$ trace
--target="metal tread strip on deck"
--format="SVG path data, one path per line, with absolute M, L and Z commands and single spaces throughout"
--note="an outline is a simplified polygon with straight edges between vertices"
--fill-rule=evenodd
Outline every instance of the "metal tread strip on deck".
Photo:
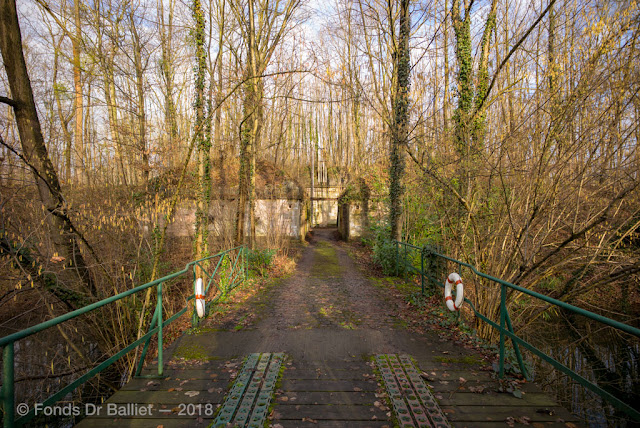
M 406 355 L 398 356 L 394 354 L 379 354 L 374 358 L 383 380 L 386 390 L 393 405 L 399 425 L 403 427 L 423 427 L 450 428 L 450 424 L 431 393 L 420 376 L 410 357 Z
M 279 374 L 284 354 L 280 353 L 275 354 L 267 353 L 254 353 L 249 355 L 225 400 L 212 426 L 217 427 L 224 427 L 228 426 L 257 428 L 263 426 L 268 414 L 268 410 Z

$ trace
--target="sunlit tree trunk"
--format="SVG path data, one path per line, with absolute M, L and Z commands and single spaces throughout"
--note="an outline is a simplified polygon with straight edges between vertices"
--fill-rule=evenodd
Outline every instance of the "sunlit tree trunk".
M 61 37 L 54 50 L 54 66 L 53 75 L 54 89 L 54 95 L 56 102 L 57 115 L 63 132 L 63 136 L 65 144 L 63 153 L 65 170 L 64 178 L 66 183 L 70 183 L 72 179 L 71 171 L 71 157 L 73 142 L 73 137 L 69 129 L 69 124 L 73 116 L 73 112 L 70 116 L 66 117 L 63 110 L 61 95 L 62 90 L 57 81 L 58 70 L 59 66 L 60 46 L 62 39 Z
M 205 45 L 205 21 L 204 14 L 200 0 L 193 0 L 192 11 L 196 26 L 194 33 L 195 37 L 196 59 L 196 74 L 195 78 L 196 94 L 195 106 L 196 114 L 194 137 L 197 148 L 198 174 L 198 192 L 196 214 L 194 255 L 197 260 L 208 256 L 209 203 L 211 186 L 210 181 L 210 139 L 205 130 L 206 126 L 205 103 L 206 105 L 205 92 L 207 67 Z
M 80 15 L 80 0 L 74 0 L 74 12 L 75 34 L 72 38 L 73 60 L 74 85 L 75 89 L 75 155 L 75 179 L 79 182 L 83 182 L 84 162 L 83 122 L 83 88 L 81 70 L 80 46 L 82 39 L 82 33 Z
M 147 146 L 146 136 L 147 120 L 146 116 L 144 82 L 144 71 L 142 61 L 142 46 L 134 18 L 134 12 L 133 5 L 129 4 L 129 17 L 130 27 L 133 43 L 133 50 L 135 73 L 135 83 L 137 98 L 137 146 L 138 156 L 140 156 L 139 167 L 141 174 L 142 183 L 146 186 L 148 182 L 150 170 L 149 159 L 149 150 Z
M 395 82 L 394 97 L 392 101 L 393 109 L 390 150 L 390 212 L 391 240 L 402 240 L 402 198 L 404 191 L 403 180 L 405 165 L 404 152 L 408 146 L 409 132 L 409 99 L 410 77 L 410 52 L 409 47 L 410 27 L 409 0 L 400 0 L 400 6 L 399 29 L 397 47 L 394 53 L 394 78 Z
M 171 167 L 178 164 L 177 160 L 174 156 L 170 156 L 171 151 L 178 143 L 178 128 L 176 114 L 176 107 L 174 97 L 174 83 L 175 73 L 173 65 L 174 56 L 173 53 L 173 24 L 174 0 L 169 0 L 168 9 L 168 21 L 165 23 L 165 15 L 164 2 L 160 0 L 158 10 L 160 39 L 161 45 L 161 71 L 164 83 L 164 142 L 163 149 L 164 153 L 163 160 Z

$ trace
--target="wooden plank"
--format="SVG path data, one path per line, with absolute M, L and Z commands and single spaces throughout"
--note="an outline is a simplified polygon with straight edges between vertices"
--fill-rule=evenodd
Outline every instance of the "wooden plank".
M 545 413 L 538 413 L 536 407 L 527 407 L 501 406 L 494 402 L 494 405 L 480 406 L 472 406 L 456 405 L 455 407 L 449 406 L 442 406 L 442 410 L 451 422 L 457 421 L 474 422 L 504 422 L 507 417 L 519 417 L 526 416 L 533 422 L 557 422 L 559 419 L 567 421 L 578 421 L 578 418 L 561 408 L 554 408 L 555 414 L 551 416 Z
M 326 420 L 315 420 L 311 421 L 293 420 L 280 420 L 276 422 L 283 428 L 346 428 L 344 427 L 353 428 L 391 428 L 392 424 L 391 421 L 379 421 L 369 420 L 371 421 L 341 420 L 332 421 Z
M 368 366 L 366 361 L 360 359 L 358 360 L 352 360 L 344 361 L 340 360 L 334 361 L 313 361 L 295 362 L 290 365 L 287 365 L 286 370 L 308 370 L 325 369 L 334 371 L 341 370 L 356 371 L 360 370 L 371 371 L 371 368 Z
M 165 390 L 163 391 L 173 390 L 177 388 L 184 390 L 194 390 L 205 391 L 211 389 L 216 389 L 221 388 L 226 390 L 230 383 L 229 380 L 207 379 L 179 379 L 163 380 L 137 379 L 123 386 L 120 391 L 129 391 L 133 390 L 142 391 L 156 391 Z
M 499 394 L 498 388 L 499 386 L 497 382 L 491 381 L 487 382 L 467 381 L 463 383 L 457 379 L 450 381 L 424 381 L 435 393 L 449 394 L 454 391 L 484 394 Z M 523 393 L 542 393 L 539 387 L 531 383 L 527 383 L 517 386 Z M 478 392 L 478 388 L 483 388 L 483 392 Z
M 192 428 L 207 427 L 214 419 L 202 419 L 194 418 L 181 420 L 165 418 L 147 419 L 123 419 L 119 418 L 105 419 L 86 418 L 74 427 L 79 428 L 145 428 L 162 426 L 164 428 Z
M 532 422 L 527 425 L 517 422 L 513 423 L 515 427 L 524 428 L 524 427 L 533 428 L 565 428 L 583 426 L 577 424 L 574 422 L 569 422 L 569 426 L 564 422 L 548 422 Z M 507 422 L 479 422 L 475 421 L 473 422 L 455 422 L 451 424 L 455 428 L 492 428 L 501 427 L 508 428 Z
M 361 370 L 337 370 L 325 369 L 323 370 L 319 368 L 316 370 L 305 369 L 286 371 L 284 375 L 287 379 L 303 380 L 329 379 L 338 380 L 364 380 L 375 379 L 374 375 L 371 373 L 371 369 L 367 367 L 367 372 L 364 368 Z
M 291 380 L 286 378 L 282 382 L 281 389 L 287 391 L 358 391 L 376 391 L 379 387 L 377 382 L 373 381 L 368 381 L 330 380 Z
M 274 408 L 273 420 L 300 420 L 304 418 L 310 418 L 316 420 L 340 420 L 349 421 L 353 420 L 368 421 L 380 421 L 389 419 L 385 412 L 373 406 L 359 405 L 337 405 L 333 404 L 329 405 L 294 405 L 278 403 Z
M 534 407 L 541 408 L 557 406 L 557 403 L 546 394 L 542 393 L 524 393 L 522 399 L 517 398 L 511 394 L 502 393 L 479 394 L 467 392 L 455 392 L 452 394 L 441 394 L 442 398 L 437 400 L 443 406 L 458 406 L 462 405 L 471 406 L 491 406 L 498 402 L 501 407 L 509 406 L 520 407 Z
M 224 366 L 220 367 L 204 369 L 205 368 L 195 368 L 175 369 L 165 368 L 164 373 L 166 377 L 165 379 L 178 378 L 195 378 L 206 379 L 210 377 L 210 375 L 215 374 L 219 378 L 229 378 L 232 371 L 237 371 L 241 365 L 238 365 L 234 370 L 228 369 Z M 157 375 L 157 371 L 151 371 L 143 370 L 142 375 Z M 140 378 L 135 378 L 130 381 L 142 379 Z
M 181 391 L 119 391 L 107 400 L 106 403 L 140 403 L 163 404 L 190 403 L 214 403 L 219 404 L 224 397 L 226 390 L 220 392 L 196 391 L 199 393 L 194 396 L 187 395 L 186 393 L 193 390 L 185 389 Z
M 426 381 L 436 381 L 440 380 L 451 381 L 457 381 L 461 377 L 469 381 L 473 380 L 481 382 L 484 381 L 488 382 L 495 381 L 490 372 L 469 370 L 451 370 L 429 369 L 424 369 L 420 367 L 422 373 L 424 374 L 423 379 Z
M 306 404 L 354 404 L 363 405 L 361 404 L 373 405 L 377 401 L 383 404 L 386 403 L 385 398 L 378 398 L 373 392 L 364 392 L 342 391 L 338 392 L 318 391 L 305 391 L 299 392 L 287 391 L 277 395 L 275 401 L 279 403 L 295 404 L 299 405 Z

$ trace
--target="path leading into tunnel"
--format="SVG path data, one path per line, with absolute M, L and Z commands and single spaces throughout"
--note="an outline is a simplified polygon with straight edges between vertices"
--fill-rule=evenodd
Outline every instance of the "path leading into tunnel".
M 274 427 L 312 427 L 455 426 L 465 427 L 512 426 L 519 423 L 536 426 L 579 426 L 575 418 L 531 383 L 518 385 L 523 394 L 521 399 L 506 391 L 478 354 L 433 332 L 412 333 L 398 317 L 400 306 L 407 303 L 390 290 L 373 285 L 337 240 L 333 229 L 316 229 L 311 242 L 304 249 L 294 272 L 290 277 L 259 293 L 223 317 L 212 316 L 202 327 L 184 334 L 169 350 L 164 379 L 134 379 L 104 403 L 101 414 L 86 418 L 79 426 L 152 426 L 157 427 L 226 425 L 230 421 L 239 426 L 263 425 L 261 420 Z M 134 409 L 149 409 L 144 415 Z M 153 373 L 153 365 L 145 370 Z

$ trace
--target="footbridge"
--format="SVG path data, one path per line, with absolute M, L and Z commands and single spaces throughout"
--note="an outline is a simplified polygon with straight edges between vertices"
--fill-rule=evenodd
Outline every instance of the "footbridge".
M 399 315 L 406 302 L 367 275 L 350 254 L 349 248 L 334 239 L 331 230 L 318 230 L 312 243 L 304 248 L 293 275 L 256 291 L 239 306 L 228 306 L 224 316 L 218 309 L 220 301 L 244 288 L 256 285 L 246 277 L 251 267 L 247 249 L 241 246 L 189 264 L 182 270 L 0 339 L 3 350 L 2 392 L 3 420 L 4 427 L 44 425 L 46 420 L 39 411 L 69 402 L 75 390 L 129 353 L 137 352 L 137 365 L 132 379 L 103 401 L 80 405 L 73 421 L 81 427 L 232 427 L 483 427 L 524 425 L 558 427 L 582 426 L 580 421 L 532 382 L 528 382 L 521 349 L 527 350 L 634 418 L 640 420 L 637 403 L 629 403 L 584 378 L 515 334 L 505 301 L 511 289 L 619 330 L 623 334 L 640 337 L 639 330 L 482 273 L 471 265 L 449 257 L 434 249 L 396 242 L 396 275 L 413 278 L 406 285 L 424 294 L 429 287 L 442 286 L 446 268 L 454 268 L 464 279 L 476 276 L 500 289 L 500 314 L 497 322 L 477 312 L 469 299 L 463 302 L 500 333 L 497 371 L 474 350 L 435 331 L 412 331 Z M 18 403 L 15 396 L 14 355 L 17 344 L 32 335 L 55 327 L 135 295 L 142 296 L 151 291 L 155 308 L 147 318 L 147 332 L 39 403 Z M 191 287 L 192 282 L 203 286 L 186 297 L 184 309 L 166 314 L 166 295 L 175 287 Z M 188 316 L 193 326 L 168 347 L 164 343 L 163 331 L 171 324 Z M 522 377 L 510 379 L 504 366 L 508 349 L 515 353 Z M 198 316 L 194 303 L 204 296 L 205 303 Z

